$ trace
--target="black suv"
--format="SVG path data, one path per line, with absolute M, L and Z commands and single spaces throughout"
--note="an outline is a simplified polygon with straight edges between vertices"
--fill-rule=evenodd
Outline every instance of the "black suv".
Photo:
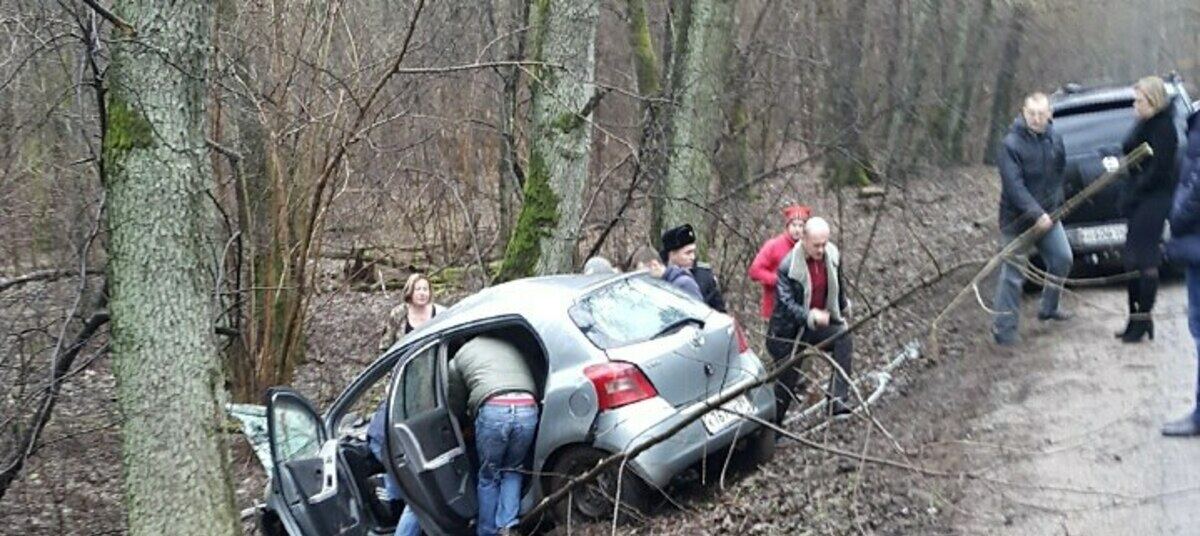
M 1121 86 L 1083 87 L 1077 84 L 1068 84 L 1051 96 L 1054 126 L 1063 139 L 1066 155 L 1066 167 L 1064 179 L 1065 199 L 1071 198 L 1104 173 L 1103 157 L 1119 156 L 1122 143 L 1136 122 L 1133 106 L 1134 93 L 1131 85 Z M 1062 221 L 1075 258 L 1075 266 L 1080 271 L 1119 266 L 1126 233 L 1126 224 L 1118 209 L 1118 199 L 1125 182 L 1121 180 L 1086 201 Z M 1186 141 L 1186 119 L 1196 106 L 1188 97 L 1181 79 L 1173 74 L 1164 78 L 1179 135 L 1180 149 L 1178 155 L 1182 158 Z

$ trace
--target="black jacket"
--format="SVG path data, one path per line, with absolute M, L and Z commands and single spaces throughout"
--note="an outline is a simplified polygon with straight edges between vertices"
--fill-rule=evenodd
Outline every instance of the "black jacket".
M 726 312 L 726 306 L 716 278 L 710 267 L 707 265 L 697 262 L 692 270 L 692 275 L 699 286 L 704 301 L 712 308 L 722 313 Z
M 769 354 L 776 360 L 787 357 L 791 352 L 795 340 L 808 326 L 809 303 L 804 300 L 808 292 L 803 282 L 793 278 L 789 275 L 794 254 L 803 253 L 798 244 L 795 249 L 785 257 L 777 270 L 776 297 L 776 304 L 768 323 L 768 331 L 766 345 Z M 827 249 L 826 267 L 831 270 L 828 276 L 837 278 L 837 285 L 830 285 L 830 289 L 837 288 L 837 297 L 827 296 L 827 310 L 833 307 L 828 307 L 830 299 L 836 299 L 837 308 L 843 319 L 849 308 L 849 302 L 839 253 L 832 253 Z
M 999 214 L 999 224 L 1002 231 L 1013 234 L 1018 234 L 1031 226 L 1043 213 L 1047 214 L 1059 208 L 1063 202 L 1063 173 L 1066 162 L 1062 138 L 1055 131 L 1052 123 L 1043 134 L 1036 134 L 1029 130 L 1023 117 L 1017 117 L 998 150 L 997 161 L 1002 183 Z
M 1142 143 L 1148 143 L 1152 149 L 1154 154 L 1140 163 L 1131 173 L 1123 192 L 1121 206 L 1123 214 L 1130 215 L 1139 202 L 1156 195 L 1172 195 L 1178 182 L 1176 165 L 1179 140 L 1173 118 L 1172 107 L 1169 105 L 1149 118 L 1138 122 L 1122 145 L 1123 152 L 1127 153 Z
M 1170 218 L 1172 236 L 1200 235 L 1200 112 L 1192 112 L 1188 122 L 1188 138 L 1185 155 L 1182 162 L 1179 175 L 1179 183 L 1175 191 Z M 1196 252 L 1199 257 L 1200 252 Z

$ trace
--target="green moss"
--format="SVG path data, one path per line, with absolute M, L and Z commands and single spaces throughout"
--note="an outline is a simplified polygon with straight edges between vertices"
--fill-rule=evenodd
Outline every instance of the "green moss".
M 125 101 L 115 97 L 110 97 L 107 103 L 107 120 L 103 146 L 103 156 L 106 162 L 112 165 L 119 166 L 130 150 L 152 146 L 153 141 L 153 133 L 151 124 L 140 112 L 129 107 Z
M 568 134 L 583 125 L 584 121 L 580 114 L 575 113 L 565 112 L 557 116 L 551 123 L 552 128 L 564 134 Z
M 502 282 L 533 275 L 540 258 L 541 241 L 549 236 L 557 224 L 559 217 L 558 210 L 559 200 L 549 184 L 549 174 L 544 161 L 538 151 L 533 150 L 530 158 L 529 171 L 524 190 L 524 202 L 516 226 L 507 246 L 504 259 L 496 278 Z

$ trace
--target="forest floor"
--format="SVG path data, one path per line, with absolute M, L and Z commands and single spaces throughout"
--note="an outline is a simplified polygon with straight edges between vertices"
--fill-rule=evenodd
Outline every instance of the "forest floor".
M 1066 324 L 1050 326 L 1027 320 L 1022 328 L 1025 339 L 1016 349 L 997 349 L 989 342 L 987 315 L 971 299 L 950 314 L 940 330 L 940 351 L 934 356 L 928 340 L 930 322 L 973 275 L 974 268 L 950 270 L 966 261 L 982 259 L 995 251 L 994 218 L 998 181 L 990 168 L 937 171 L 892 189 L 885 198 L 845 199 L 839 212 L 835 195 L 800 180 L 798 195 L 820 214 L 843 214 L 835 239 L 844 252 L 857 295 L 856 314 L 862 315 L 944 270 L 948 275 L 866 324 L 855 340 L 855 371 L 879 370 L 912 340 L 924 343 L 922 356 L 902 366 L 873 413 L 880 427 L 858 417 L 805 433 L 806 422 L 793 425 L 808 441 L 908 465 L 902 469 L 829 454 L 791 440 L 782 443 L 774 461 L 752 472 L 730 475 L 721 486 L 718 466 L 686 475 L 666 491 L 673 504 L 660 508 L 643 525 L 619 527 L 620 534 L 1067 534 L 1178 533 L 1200 473 L 1183 461 L 1200 453 L 1200 442 L 1166 441 L 1156 434 L 1160 420 L 1186 409 L 1194 377 L 1180 287 L 1166 285 L 1157 341 L 1130 348 L 1117 345 L 1108 333 L 1121 322 L 1122 293 L 1115 289 L 1089 289 L 1068 295 L 1066 305 L 1081 314 Z M 0 534 L 122 534 L 118 418 L 109 359 L 102 357 L 67 382 L 43 446 L 30 460 L 24 474 L 0 503 Z M 399 295 L 328 290 L 316 296 L 308 328 L 308 361 L 298 372 L 294 386 L 322 407 L 375 357 L 379 325 Z M 265 476 L 244 440 L 230 435 L 238 507 L 246 508 L 261 500 Z M 759 341 L 763 323 L 754 320 L 758 290 L 737 273 L 724 275 L 728 302 Z M 22 300 L 49 299 L 70 290 L 53 285 L 31 285 L 2 297 L 0 315 L 20 315 Z M 571 534 L 607 534 L 609 525 L 576 526 Z M 438 297 L 445 304 L 460 296 Z

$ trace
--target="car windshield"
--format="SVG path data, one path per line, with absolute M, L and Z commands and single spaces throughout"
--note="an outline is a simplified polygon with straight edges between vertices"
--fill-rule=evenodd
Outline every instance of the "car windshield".
M 640 275 L 617 280 L 583 297 L 568 311 L 572 321 L 598 348 L 606 350 L 652 339 L 666 328 L 673 325 L 683 326 L 687 324 L 689 319 L 703 321 L 712 311 L 707 305 L 692 298 L 663 281 L 644 275 Z

